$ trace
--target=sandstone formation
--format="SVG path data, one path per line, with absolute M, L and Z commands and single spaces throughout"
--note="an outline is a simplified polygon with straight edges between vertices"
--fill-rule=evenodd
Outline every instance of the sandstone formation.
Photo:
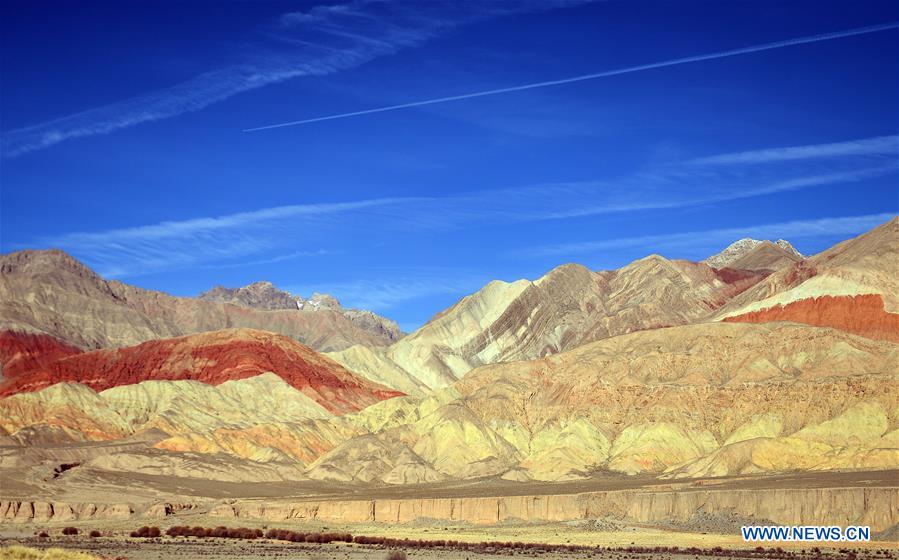
M 63 343 L 83 349 L 92 349 L 129 346 L 151 340 L 235 327 L 243 327 L 276 332 L 293 338 L 318 350 L 340 350 L 356 344 L 376 346 L 389 344 L 396 339 L 388 324 L 347 316 L 339 310 L 324 308 L 311 312 L 299 313 L 295 306 L 291 309 L 258 309 L 206 300 L 176 297 L 114 281 L 105 281 L 84 265 L 65 253 L 57 250 L 37 251 L 27 250 L 0 256 L 0 331 L 35 333 L 52 336 Z
M 34 334 L 22 332 L 2 331 L 0 335 L 0 379 L 16 377 L 23 372 L 35 370 L 48 365 L 62 358 L 80 353 L 82 350 L 76 347 L 65 343 L 51 336 L 40 334 Z
M 604 340 L 537 361 L 496 364 L 476 369 L 453 387 L 467 407 L 516 447 L 523 461 L 516 466 L 534 478 L 549 479 L 585 475 L 597 467 L 626 472 L 664 472 L 711 454 L 736 434 L 745 439 L 767 426 L 757 418 L 766 415 L 776 418 L 779 432 L 754 434 L 784 437 L 835 418 L 857 402 L 876 403 L 889 417 L 876 436 L 864 438 L 870 446 L 895 449 L 886 432 L 897 427 L 897 347 L 830 330 L 775 324 L 729 330 L 730 324 L 708 324 L 641 332 Z M 541 460 L 548 441 L 554 446 L 566 432 L 575 429 L 578 441 L 594 450 L 578 462 L 575 454 Z M 844 437 L 834 435 L 819 442 L 833 454 L 848 445 Z M 865 427 L 862 421 L 842 426 L 845 433 L 854 434 Z M 879 467 L 879 461 L 872 458 L 869 468 Z M 782 464 L 767 470 L 790 470 Z M 739 468 L 726 474 L 743 473 Z
M 593 272 L 581 266 L 571 264 L 558 267 L 536 281 L 521 280 L 511 283 L 495 281 L 441 313 L 421 328 L 383 351 L 365 353 L 361 350 L 331 354 L 334 358 L 355 371 L 372 379 L 402 378 L 402 371 L 433 389 L 449 385 L 475 367 L 492 363 L 536 358 L 561 352 L 597 340 L 635 331 L 691 323 L 705 318 L 731 298 L 763 279 L 764 273 L 726 269 L 718 271 L 703 264 L 669 260 L 654 254 L 615 271 Z
M 288 337 L 271 333 L 246 329 L 229 329 L 170 339 L 149 341 L 133 347 L 85 352 L 62 359 L 0 383 L 0 395 L 9 395 L 21 392 L 38 390 L 60 382 L 82 383 L 98 391 L 148 380 L 192 380 L 214 385 L 255 376 L 265 372 L 273 372 L 297 389 L 332 412 L 340 413 L 361 408 L 399 393 L 357 377 L 338 364 Z
M 425 383 L 390 359 L 385 347 L 371 347 L 360 345 L 356 345 L 350 348 L 336 352 L 329 352 L 324 354 L 352 371 L 358 373 L 375 382 L 393 388 L 409 395 L 421 396 L 429 392 L 430 388 Z
M 769 307 L 725 317 L 723 321 L 759 323 L 775 321 L 790 321 L 813 325 L 824 325 L 871 338 L 899 342 L 899 313 L 889 313 L 885 311 L 883 297 L 878 294 L 863 294 L 851 296 L 832 296 L 826 295 L 811 297 Z
M 750 324 L 722 322 L 643 331 L 606 339 L 536 360 L 483 365 L 455 384 L 427 395 L 390 398 L 351 414 L 332 416 L 340 387 L 309 375 L 290 384 L 271 373 L 213 385 L 192 380 L 161 380 L 119 385 L 97 393 L 82 384 L 63 383 L 0 400 L 4 431 L 12 437 L 40 425 L 63 431 L 70 440 L 119 440 L 152 431 L 161 434 L 151 445 L 174 456 L 153 459 L 173 472 L 185 470 L 177 454 L 223 454 L 281 469 L 271 476 L 345 482 L 415 483 L 494 476 L 514 480 L 572 480 L 600 471 L 653 474 L 671 477 L 741 475 L 795 470 L 874 469 L 893 467 L 899 462 L 899 381 L 896 370 L 899 346 L 835 330 L 788 323 Z M 114 454 L 93 466 L 118 470 L 141 461 L 116 459 Z M 195 476 L 219 477 L 221 470 L 196 463 Z M 62 361 L 81 360 L 86 352 Z M 344 378 L 330 369 L 331 380 Z
M 95 392 L 83 385 L 70 383 L 57 383 L 41 391 L 16 395 L 0 400 L 0 425 L 6 433 L 14 435 L 22 429 L 38 427 L 51 427 L 61 431 L 58 435 L 63 440 L 110 440 L 124 438 L 130 431 L 126 421 Z
M 0 400 L 0 426 L 24 447 L 5 449 L 13 454 L 0 457 L 0 466 L 38 464 L 47 459 L 86 462 L 105 470 L 129 471 L 122 465 L 129 465 L 134 472 L 159 471 L 208 478 L 221 478 L 220 470 L 236 480 L 256 480 L 263 476 L 262 464 L 288 464 L 292 479 L 299 479 L 305 465 L 359 431 L 332 420 L 334 416 L 324 407 L 272 373 L 213 386 L 195 381 L 151 381 L 115 387 L 98 393 L 83 384 L 59 383 L 39 391 L 19 394 Z M 86 455 L 54 452 L 46 456 L 39 455 L 41 441 L 23 440 L 22 433 L 35 427 L 52 428 L 58 432 L 55 440 L 44 442 L 55 445 L 81 441 L 134 441 L 133 445 L 84 448 Z M 197 454 L 209 457 L 220 454 L 256 461 L 257 468 L 238 469 L 234 464 L 218 467 L 198 461 Z M 152 460 L 144 455 L 149 446 L 168 452 L 154 455 Z

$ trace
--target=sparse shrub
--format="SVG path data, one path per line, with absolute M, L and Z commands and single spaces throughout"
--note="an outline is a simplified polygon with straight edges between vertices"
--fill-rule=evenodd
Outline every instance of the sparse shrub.
M 191 530 L 190 536 L 193 536 L 198 538 L 202 538 L 210 536 L 211 530 L 198 526 L 194 526 Z
M 65 527 L 62 531 L 63 536 L 64 535 L 78 535 L 79 533 L 78 529 L 74 527 Z
M 45 531 L 41 531 L 38 535 L 39 538 L 48 538 L 49 536 L 49 534 Z
M 190 528 L 183 526 L 173 526 L 166 530 L 166 535 L 170 537 L 181 537 L 189 535 Z
M 92 538 L 97 538 L 102 536 L 100 531 L 96 530 L 92 530 L 91 532 L 90 530 L 89 536 Z
M 198 526 L 193 527 L 181 526 L 172 526 L 165 532 L 169 537 L 186 537 L 191 536 L 200 538 L 207 537 L 252 540 L 263 537 L 264 533 L 261 529 L 245 528 L 229 528 L 224 526 L 220 526 L 215 528 L 205 528 Z M 291 532 L 283 530 L 271 529 L 264 535 L 270 538 L 288 540 Z M 139 536 L 143 529 L 134 532 L 134 536 Z M 146 528 L 151 532 L 155 528 Z
M 144 526 L 139 529 L 130 533 L 130 536 L 136 538 L 156 538 L 161 536 L 161 532 L 159 527 L 154 527 Z

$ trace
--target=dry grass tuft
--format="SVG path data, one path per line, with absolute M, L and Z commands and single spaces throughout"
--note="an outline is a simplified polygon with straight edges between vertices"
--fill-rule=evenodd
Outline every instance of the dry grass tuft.
M 44 550 L 39 550 L 17 545 L 0 548 L 0 560 L 99 560 L 98 557 L 80 552 L 66 550 L 58 548 L 52 548 Z

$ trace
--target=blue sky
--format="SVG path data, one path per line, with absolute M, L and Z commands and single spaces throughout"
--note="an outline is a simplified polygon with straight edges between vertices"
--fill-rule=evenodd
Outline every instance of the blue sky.
M 802 251 L 811 254 L 872 227 L 898 212 L 897 161 L 899 110 L 899 9 L 894 1 L 836 2 L 700 1 L 392 2 L 232 2 L 4 2 L 0 8 L 2 92 L 0 99 L 0 246 L 3 251 L 60 246 L 108 277 L 179 295 L 194 295 L 216 284 L 236 286 L 263 279 L 305 296 L 326 290 L 351 306 L 369 307 L 395 319 L 408 331 L 491 279 L 535 278 L 565 261 L 614 269 L 650 253 L 700 260 L 742 236 L 789 239 Z M 458 96 L 462 99 L 255 131 L 249 129 Z M 590 79 L 479 96 L 469 94 L 598 74 Z

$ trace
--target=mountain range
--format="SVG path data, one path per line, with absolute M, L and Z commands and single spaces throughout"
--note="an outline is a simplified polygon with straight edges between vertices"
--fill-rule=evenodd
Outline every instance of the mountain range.
M 385 340 L 391 342 L 398 340 L 403 334 L 396 323 L 369 310 L 355 309 L 344 309 L 338 300 L 331 295 L 314 293 L 308 300 L 277 288 L 270 282 L 260 281 L 243 287 L 231 289 L 219 286 L 199 295 L 197 299 L 236 305 L 249 308 L 266 310 L 293 309 L 306 312 L 321 312 L 326 311 L 339 313 L 362 330 L 379 336 Z
M 317 350 L 339 350 L 359 343 L 376 346 L 389 344 L 401 335 L 395 323 L 370 312 L 344 309 L 332 297 L 325 306 L 309 305 L 298 309 L 296 304 L 276 307 L 273 295 L 277 290 L 269 284 L 256 284 L 231 292 L 218 287 L 198 298 L 175 297 L 159 292 L 139 288 L 117 281 L 107 281 L 69 255 L 59 250 L 36 251 L 28 250 L 0 256 L 0 330 L 49 336 L 61 343 L 83 349 L 93 349 L 128 346 L 151 340 L 237 327 L 265 330 L 289 336 Z M 326 295 L 309 301 L 322 302 Z M 290 294 L 280 293 L 281 298 L 288 298 Z
M 440 313 L 416 331 L 403 336 L 393 323 L 369 312 L 343 309 L 333 297 L 316 295 L 307 300 L 261 282 L 239 289 L 215 288 L 197 298 L 178 298 L 106 280 L 60 251 L 25 251 L 1 256 L 0 303 L 0 470 L 45 489 L 37 473 L 50 461 L 77 461 L 90 472 L 158 474 L 218 480 L 320 480 L 372 484 L 406 484 L 492 477 L 509 481 L 569 480 L 616 473 L 686 478 L 815 470 L 881 469 L 899 466 L 899 218 L 808 258 L 785 242 L 742 240 L 701 263 L 650 255 L 616 270 L 596 271 L 574 264 L 561 265 L 536 280 L 494 281 Z

